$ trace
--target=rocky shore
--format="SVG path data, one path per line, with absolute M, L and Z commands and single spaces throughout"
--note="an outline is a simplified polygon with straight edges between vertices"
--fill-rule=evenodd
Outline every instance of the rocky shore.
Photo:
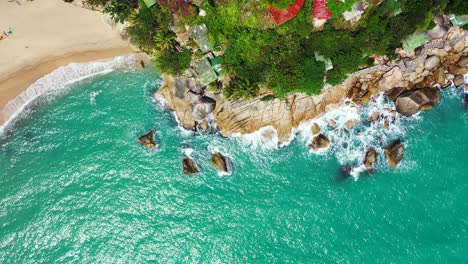
M 430 108 L 438 102 L 439 94 L 438 87 L 445 88 L 449 87 L 452 83 L 458 86 L 464 82 L 463 74 L 467 74 L 468 52 L 468 33 L 457 27 L 452 27 L 440 38 L 432 40 L 415 52 L 397 60 L 365 69 L 352 74 L 340 85 L 334 86 L 326 85 L 320 95 L 310 96 L 300 93 L 292 93 L 285 98 L 268 100 L 260 97 L 244 101 L 234 101 L 226 100 L 221 93 L 200 87 L 195 78 L 189 75 L 176 77 L 163 75 L 164 85 L 156 92 L 155 96 L 163 98 L 168 108 L 174 111 L 180 123 L 184 128 L 192 130 L 207 130 L 209 121 L 215 125 L 220 133 L 227 137 L 237 134 L 246 134 L 254 132 L 264 127 L 271 126 L 276 130 L 280 143 L 286 143 L 292 140 L 300 124 L 305 121 L 316 118 L 341 104 L 349 97 L 355 104 L 367 104 L 372 97 L 382 92 L 389 98 L 396 102 L 396 110 L 403 115 L 409 116 L 419 111 Z

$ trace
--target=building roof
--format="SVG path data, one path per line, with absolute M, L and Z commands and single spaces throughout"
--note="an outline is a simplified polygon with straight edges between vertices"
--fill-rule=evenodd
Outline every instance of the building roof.
M 332 12 L 326 7 L 327 3 L 327 0 L 314 0 L 313 5 L 313 18 L 321 20 L 327 20 L 331 18 L 332 16 Z M 335 0 L 331 0 L 333 1 Z
M 211 51 L 212 48 L 207 38 L 206 39 L 206 34 L 208 31 L 207 26 L 204 24 L 200 24 L 202 25 L 197 25 L 192 28 L 192 33 L 193 37 L 197 43 L 203 53 L 207 53 L 207 52 Z
M 468 24 L 468 15 L 464 15 L 460 16 L 450 15 L 449 20 L 450 18 L 451 23 L 455 26 L 457 26 L 461 27 L 467 24 Z
M 148 8 L 152 6 L 156 3 L 156 0 L 143 0 L 146 5 Z
M 417 33 L 415 32 L 407 37 L 404 41 L 403 39 L 403 46 L 404 50 L 409 51 L 411 51 L 419 47 L 424 45 L 429 39 L 424 33 Z
M 216 80 L 217 80 L 218 77 L 207 58 L 200 60 L 196 66 L 196 71 L 198 75 L 198 77 L 200 81 L 203 85 L 207 85 L 212 82 Z
M 304 5 L 304 0 L 296 0 L 293 4 L 286 9 L 278 9 L 272 5 L 269 6 L 268 10 L 276 24 L 278 26 L 297 16 Z

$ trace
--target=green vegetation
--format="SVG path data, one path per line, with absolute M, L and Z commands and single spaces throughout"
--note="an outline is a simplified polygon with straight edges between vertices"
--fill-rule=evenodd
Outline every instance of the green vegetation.
M 220 58 L 224 72 L 235 75 L 230 86 L 223 91 L 226 96 L 234 98 L 247 98 L 258 95 L 260 86 L 269 88 L 274 95 L 280 97 L 295 91 L 311 94 L 319 93 L 324 83 L 339 84 L 348 74 L 371 64 L 373 56 L 382 55 L 395 56 L 395 49 L 402 46 L 402 41 L 418 29 L 429 29 L 434 26 L 432 16 L 442 13 L 468 14 L 468 6 L 465 0 L 386 0 L 382 5 L 377 5 L 378 1 L 373 1 L 357 24 L 345 28 L 337 27 L 335 22 L 339 20 L 342 12 L 349 10 L 356 1 L 349 0 L 344 3 L 330 0 L 327 6 L 334 14 L 332 18 L 321 31 L 315 30 L 311 23 L 313 0 L 305 0 L 305 4 L 298 16 L 276 28 L 267 15 L 267 7 L 271 4 L 279 8 L 288 7 L 294 0 L 214 0 L 204 1 L 199 7 L 182 0 L 158 0 L 157 4 L 148 9 L 144 4 L 135 0 L 87 0 L 91 6 L 104 6 L 104 11 L 110 14 L 115 21 L 129 20 L 131 26 L 126 30 L 132 42 L 139 46 L 142 50 L 155 55 L 155 63 L 160 71 L 178 75 L 189 66 L 190 58 L 202 58 L 200 53 L 181 49 L 168 25 L 174 25 L 178 31 L 184 32 L 184 25 L 206 24 L 208 29 L 208 38 L 212 47 L 222 46 L 226 53 Z M 334 68 L 325 72 L 325 63 L 315 60 L 315 53 L 331 60 Z M 206 16 L 197 16 L 200 9 L 206 10 Z

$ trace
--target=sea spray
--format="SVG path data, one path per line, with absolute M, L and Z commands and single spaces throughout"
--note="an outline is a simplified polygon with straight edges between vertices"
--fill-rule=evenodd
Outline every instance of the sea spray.
M 0 135 L 4 131 L 7 126 L 30 104 L 40 97 L 50 95 L 66 88 L 71 84 L 76 83 L 84 79 L 108 73 L 115 70 L 129 68 L 133 66 L 137 61 L 137 56 L 132 54 L 133 55 L 121 56 L 109 60 L 105 60 L 86 63 L 72 63 L 66 66 L 61 67 L 42 77 L 15 98 L 7 103 L 2 113 L 5 123 L 0 128 Z

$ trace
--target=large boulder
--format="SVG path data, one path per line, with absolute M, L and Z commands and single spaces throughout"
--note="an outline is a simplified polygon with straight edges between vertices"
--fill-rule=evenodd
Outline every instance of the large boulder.
M 424 66 L 426 70 L 431 70 L 438 66 L 440 62 L 440 58 L 439 57 L 434 55 L 435 56 L 432 56 L 428 57 L 424 63 Z
M 182 165 L 184 174 L 188 175 L 199 172 L 199 170 L 196 164 L 193 159 L 188 156 L 186 156 L 182 161 Z
M 416 113 L 421 110 L 429 109 L 438 103 L 440 96 L 438 88 L 428 88 L 422 89 L 409 91 L 400 95 L 397 99 L 395 105 L 397 111 L 401 114 L 406 116 L 410 116 Z
M 395 87 L 406 87 L 408 83 L 404 80 L 402 72 L 400 68 L 401 67 L 395 66 L 397 67 L 394 67 L 389 71 L 382 75 L 381 79 L 380 79 L 378 84 L 380 90 L 385 91 L 389 90 Z
M 152 130 L 146 134 L 143 135 L 138 138 L 138 142 L 143 145 L 149 148 L 155 148 L 158 146 L 154 140 L 154 136 L 155 132 L 156 131 Z
M 407 89 L 403 87 L 395 87 L 386 91 L 385 94 L 390 100 L 395 101 L 398 97 L 400 95 Z
M 375 164 L 377 160 L 377 153 L 375 149 L 373 148 L 371 148 L 366 151 L 366 152 L 364 160 L 364 164 L 368 172 L 373 172 L 375 168 Z
M 230 173 L 230 166 L 228 158 L 219 152 L 217 152 L 213 154 L 211 158 L 211 163 L 214 167 L 220 171 L 227 173 Z
M 216 105 L 216 101 L 213 99 L 207 96 L 201 96 L 191 104 L 192 108 L 192 109 L 191 113 L 194 120 L 200 121 L 204 119 L 214 110 Z
M 402 159 L 403 155 L 403 146 L 400 139 L 397 139 L 390 144 L 385 147 L 384 150 L 385 155 L 388 163 L 390 167 L 396 168 L 399 164 Z
M 454 85 L 457 87 L 463 84 L 464 82 L 464 76 L 460 74 L 459 74 L 455 75 L 455 76 L 453 80 Z
M 315 135 L 319 134 L 321 131 L 321 130 L 317 123 L 313 123 L 312 127 L 311 128 L 312 134 Z
M 311 148 L 316 151 L 320 149 L 327 148 L 330 143 L 330 141 L 325 135 L 321 134 L 319 134 L 313 138 L 312 142 L 310 145 Z
M 465 68 L 468 67 L 468 56 L 464 56 L 460 58 L 458 62 L 458 66 L 463 67 L 461 68 Z

